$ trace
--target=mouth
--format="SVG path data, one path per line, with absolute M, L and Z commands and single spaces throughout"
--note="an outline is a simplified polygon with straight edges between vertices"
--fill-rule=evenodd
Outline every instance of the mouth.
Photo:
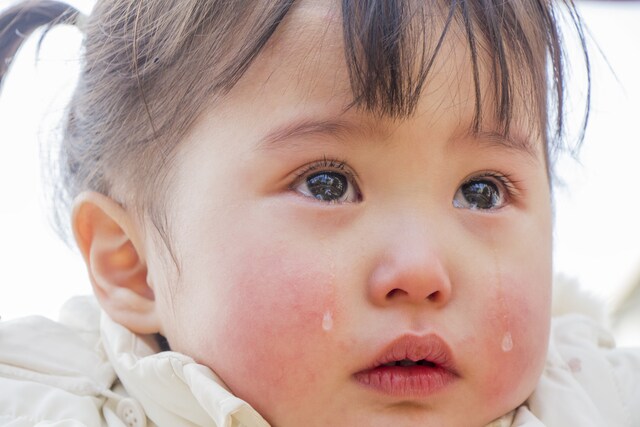
M 395 340 L 383 348 L 371 364 L 364 369 L 355 373 L 353 377 L 358 384 L 375 392 L 394 397 L 405 398 L 424 398 L 435 394 L 444 389 L 456 381 L 460 377 L 456 371 L 451 352 L 445 341 L 436 335 L 431 334 L 424 336 L 405 335 Z
M 393 367 L 397 366 L 402 367 L 416 366 L 420 366 L 437 367 L 435 363 L 428 360 L 422 359 L 417 361 L 413 361 L 409 359 L 404 359 L 399 361 L 391 362 L 380 365 L 383 367 Z

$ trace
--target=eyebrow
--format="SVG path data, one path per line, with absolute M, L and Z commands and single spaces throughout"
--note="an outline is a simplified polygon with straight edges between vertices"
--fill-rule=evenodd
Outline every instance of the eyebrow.
M 471 139 L 477 144 L 481 146 L 495 147 L 502 149 L 523 153 L 529 156 L 535 160 L 539 159 L 539 152 L 534 141 L 516 133 L 511 133 L 507 135 L 503 133 L 492 130 L 482 130 L 478 132 L 471 132 L 466 134 L 464 139 Z
M 359 138 L 347 138 L 350 136 L 359 136 L 372 134 L 373 130 L 367 126 L 360 126 L 350 121 L 335 118 L 316 120 L 307 118 L 287 123 L 272 130 L 258 142 L 257 149 L 276 150 L 283 148 L 290 148 L 292 140 L 295 147 L 297 141 L 314 136 L 328 136 L 346 142 L 351 142 L 359 140 Z

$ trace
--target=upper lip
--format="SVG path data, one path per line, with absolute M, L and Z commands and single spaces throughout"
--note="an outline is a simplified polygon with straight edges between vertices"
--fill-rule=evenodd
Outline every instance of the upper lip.
M 436 334 L 418 335 L 407 334 L 399 337 L 383 347 L 363 371 L 374 369 L 388 363 L 399 361 L 407 359 L 415 362 L 424 360 L 449 371 L 457 375 L 455 364 L 451 350 L 445 341 Z

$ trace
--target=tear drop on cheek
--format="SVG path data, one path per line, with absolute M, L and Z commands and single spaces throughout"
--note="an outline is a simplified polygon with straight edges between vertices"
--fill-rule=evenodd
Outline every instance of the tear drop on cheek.
M 332 315 L 330 311 L 326 311 L 328 312 L 325 312 L 322 321 L 322 328 L 324 331 L 328 331 L 332 329 L 333 325 L 333 320 Z
M 513 341 L 512 336 L 510 332 L 506 332 L 504 336 L 503 337 L 501 347 L 504 352 L 508 352 L 512 350 L 513 348 Z

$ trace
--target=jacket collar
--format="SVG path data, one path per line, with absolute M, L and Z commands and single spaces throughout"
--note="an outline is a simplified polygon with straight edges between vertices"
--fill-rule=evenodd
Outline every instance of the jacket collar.
M 76 298 L 65 304 L 66 310 L 61 317 L 61 324 L 40 316 L 32 316 L 0 323 L 0 377 L 4 376 L 42 384 L 79 395 L 90 396 L 100 395 L 104 389 L 108 389 L 115 380 L 115 375 L 101 348 L 98 328 L 100 312 L 96 301 Z M 73 315 L 64 315 L 73 310 Z
M 195 362 L 192 358 L 179 353 L 169 351 L 161 352 L 152 336 L 139 336 L 113 321 L 103 312 L 101 322 L 101 333 L 106 353 L 120 380 L 130 395 L 138 400 L 151 420 L 160 425 L 185 426 L 250 427 L 269 427 L 268 423 L 246 402 L 233 395 L 223 381 L 208 368 Z

